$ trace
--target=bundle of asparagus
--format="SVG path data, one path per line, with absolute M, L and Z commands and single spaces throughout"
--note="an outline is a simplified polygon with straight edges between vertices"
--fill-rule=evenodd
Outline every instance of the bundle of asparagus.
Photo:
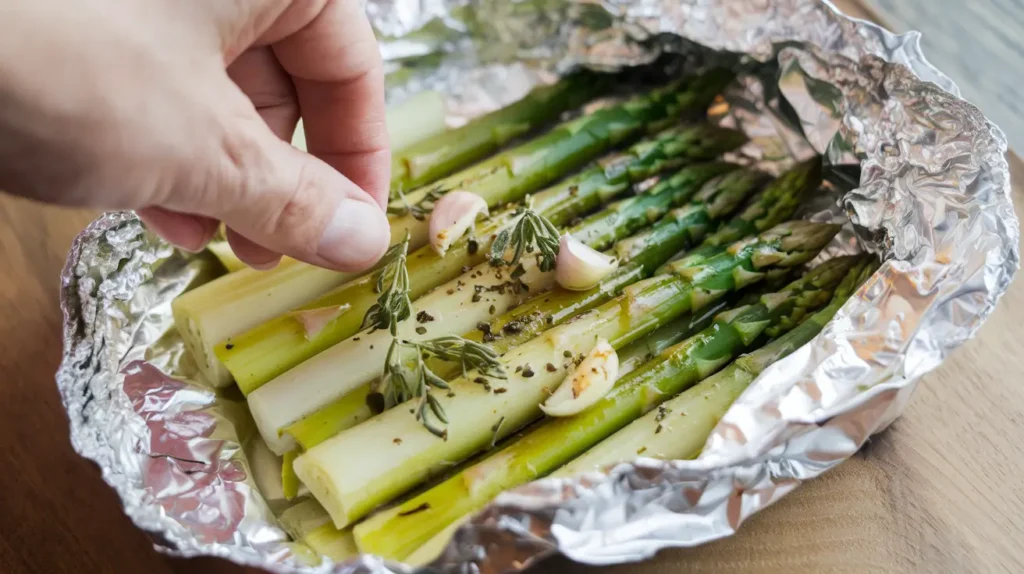
M 290 436 L 281 432 L 289 426 L 340 398 L 350 405 L 352 400 L 343 398 L 381 374 L 389 336 L 387 332 L 378 331 L 349 339 L 305 362 L 249 395 L 249 404 L 258 426 L 273 450 L 278 451 L 293 447 Z M 476 325 L 522 301 L 532 292 L 550 286 L 553 274 L 530 264 L 524 265 L 525 273 L 517 279 L 530 287 L 526 293 L 491 291 L 492 287 L 505 285 L 508 272 L 485 263 L 444 285 L 417 301 L 413 310 L 416 316 L 428 316 L 434 319 L 425 324 L 411 321 L 399 326 L 400 335 L 407 340 L 422 340 L 432 336 L 458 334 L 475 329 Z M 729 213 L 764 180 L 760 173 L 744 170 L 711 180 L 694 204 L 682 214 L 670 213 L 648 231 L 618 243 L 636 242 L 644 248 L 635 250 L 640 262 L 651 259 L 650 270 L 699 236 L 709 222 Z M 644 194 L 613 205 L 569 231 L 585 236 L 593 246 L 603 247 L 606 241 L 641 225 L 676 202 L 694 196 L 700 183 L 729 166 L 721 163 L 688 168 Z M 327 411 L 305 425 L 327 430 L 323 418 L 336 421 L 354 420 L 352 416 Z M 365 418 L 370 412 L 360 404 L 363 415 L 356 414 L 355 418 Z M 636 269 L 629 259 L 624 257 L 628 269 Z M 617 216 L 612 220 L 604 216 L 607 212 Z M 638 280 L 640 273 L 634 273 L 628 277 Z
M 509 374 L 502 386 L 481 383 L 475 371 L 448 383 L 449 394 L 433 398 L 447 414 L 448 426 L 440 435 L 422 424 L 414 400 L 387 411 L 312 448 L 295 460 L 295 472 L 341 528 L 445 468 L 452 461 L 460 461 L 538 417 L 548 389 L 556 387 L 565 369 L 572 365 L 572 357 L 587 353 L 599 339 L 619 349 L 685 313 L 705 307 L 731 291 L 761 281 L 769 270 L 796 267 L 812 259 L 839 229 L 834 225 L 795 221 L 782 224 L 757 237 L 734 244 L 724 252 L 695 267 L 678 267 L 669 273 L 638 282 L 607 303 L 510 350 L 499 360 Z M 346 461 L 359 460 L 356 466 Z
M 680 85 L 649 95 L 646 99 L 608 108 L 566 124 L 547 134 L 443 180 L 445 186 L 470 188 L 482 186 L 495 203 L 502 202 L 502 193 L 523 194 L 534 190 L 600 154 L 614 138 L 634 138 L 649 123 L 660 122 L 687 109 L 698 109 L 717 93 L 710 78 L 707 85 L 697 82 L 689 92 Z M 213 345 L 305 303 L 361 274 L 331 272 L 288 259 L 271 271 L 242 270 L 227 275 L 180 296 L 173 305 L 176 326 L 207 381 L 220 387 L 231 382 L 230 374 L 215 357 Z M 396 189 L 427 177 L 454 172 L 504 144 L 509 138 L 538 128 L 602 92 L 608 81 L 596 81 L 584 74 L 535 91 L 514 106 L 477 118 L 461 128 L 433 136 L 398 158 L 403 167 L 397 171 Z M 402 240 L 407 229 L 416 227 L 417 220 L 409 216 L 392 218 L 393 242 Z M 440 196 L 445 188 L 434 187 L 429 192 L 416 190 L 394 205 L 401 206 L 415 197 Z M 485 149 L 481 153 L 463 148 L 462 141 L 471 138 Z M 517 175 L 516 188 L 507 180 Z M 551 150 L 551 157 L 545 157 L 544 150 Z
M 399 560 L 403 559 L 451 523 L 480 508 L 501 492 L 549 473 L 646 412 L 653 412 L 652 421 L 662 423 L 669 411 L 658 404 L 713 373 L 764 336 L 775 336 L 790 329 L 809 313 L 828 302 L 833 290 L 849 275 L 851 286 L 860 276 L 865 260 L 856 257 L 834 259 L 817 267 L 779 292 L 763 296 L 754 304 L 738 307 L 718 315 L 711 326 L 666 351 L 639 369 L 619 379 L 611 392 L 587 410 L 575 416 L 551 419 L 518 438 L 511 444 L 440 484 L 357 525 L 353 531 L 360 550 Z M 850 295 L 847 289 L 841 300 Z
M 740 357 L 725 369 L 661 405 L 658 412 L 650 412 L 603 441 L 558 471 L 557 476 L 572 476 L 642 456 L 667 460 L 691 459 L 698 455 L 713 428 L 740 394 L 768 367 L 797 350 L 816 336 L 854 293 L 879 266 L 875 258 L 867 258 L 848 274 L 827 306 L 809 317 L 783 336 L 754 351 Z
M 705 168 L 699 166 L 684 170 L 645 193 L 626 201 L 629 206 L 615 206 L 607 212 L 616 216 L 615 223 L 622 225 L 634 220 L 641 225 L 651 213 L 661 213 L 683 198 L 692 197 L 691 204 L 669 213 L 645 231 L 620 241 L 613 252 L 620 254 L 622 266 L 593 289 L 582 293 L 557 290 L 541 294 L 489 323 L 481 322 L 462 336 L 468 340 L 483 343 L 501 354 L 541 333 L 548 328 L 561 324 L 569 317 L 592 308 L 612 298 L 627 285 L 649 275 L 653 269 L 679 251 L 691 246 L 713 222 L 733 211 L 743 199 L 760 186 L 762 174 L 749 170 L 734 171 L 709 181 L 698 190 L 696 186 L 702 178 L 693 178 Z M 369 384 L 351 392 L 284 429 L 285 435 L 294 438 L 306 450 L 373 415 L 365 399 L 371 391 Z M 598 228 L 614 229 L 603 212 L 588 219 L 581 231 L 593 241 L 597 236 L 614 237 L 614 233 L 587 233 L 587 229 Z M 441 378 L 449 379 L 459 373 L 457 365 L 438 365 L 431 365 Z M 489 314 L 471 318 L 486 321 Z
M 697 166 L 684 170 L 657 185 L 648 192 L 589 218 L 577 230 L 592 241 L 596 237 L 615 238 L 613 231 L 634 217 L 640 225 L 651 211 L 661 213 L 682 199 L 692 198 L 691 204 L 669 213 L 649 229 L 620 243 L 615 251 L 620 255 L 623 265 L 596 287 L 583 293 L 557 289 L 539 295 L 508 313 L 463 334 L 465 339 L 485 343 L 500 353 L 614 297 L 626 286 L 651 275 L 656 268 L 676 253 L 693 245 L 715 221 L 732 212 L 741 200 L 758 187 L 763 178 L 759 172 L 751 170 L 734 171 L 711 180 L 697 192 L 695 184 L 701 180 L 692 175 L 704 168 Z M 331 404 L 283 429 L 286 437 L 294 438 L 305 450 L 373 415 L 366 402 L 371 387 L 367 385 L 342 396 Z M 739 215 L 712 236 L 721 238 L 726 231 L 744 228 L 752 231 L 778 223 L 793 210 L 765 209 L 773 205 L 793 205 L 819 182 L 811 178 L 800 178 L 787 174 L 771 184 Z M 806 162 L 792 171 L 802 173 L 820 170 L 820 162 Z M 446 378 L 456 375 L 457 368 L 434 365 L 434 371 Z
M 631 185 L 690 161 L 714 158 L 741 145 L 746 140 L 739 132 L 701 124 L 690 127 L 669 129 L 632 147 L 627 151 L 604 158 L 599 164 L 532 196 L 532 208 L 558 228 L 629 190 Z M 217 345 L 215 352 L 244 393 L 248 394 L 282 373 L 359 331 L 364 315 L 376 300 L 374 275 L 370 274 L 350 282 L 304 307 L 310 311 L 344 309 L 313 334 L 292 314 L 283 315 Z M 478 224 L 471 234 L 449 247 L 443 256 L 426 246 L 410 254 L 407 263 L 411 296 L 413 300 L 464 273 L 464 268 L 483 262 L 495 236 L 515 222 L 514 208 L 509 208 L 488 221 Z M 586 222 L 569 230 L 572 234 L 591 239 L 590 244 L 599 246 L 608 234 L 627 228 L 628 217 L 607 209 L 617 221 Z M 702 168 L 694 177 L 715 174 L 730 168 L 726 165 L 712 164 Z

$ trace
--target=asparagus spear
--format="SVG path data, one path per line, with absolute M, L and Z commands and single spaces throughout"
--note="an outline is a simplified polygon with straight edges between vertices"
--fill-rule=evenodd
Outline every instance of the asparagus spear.
M 580 72 L 552 85 L 538 87 L 522 99 L 506 107 L 477 118 L 460 128 L 448 131 L 411 145 L 392 157 L 391 190 L 406 191 L 424 185 L 488 156 L 513 139 L 557 119 L 563 112 L 578 107 L 606 88 L 610 82 L 607 76 Z
M 746 138 L 739 132 L 702 124 L 697 126 L 670 129 L 635 145 L 626 152 L 607 157 L 600 164 L 539 193 L 533 199 L 533 209 L 560 227 L 608 200 L 627 191 L 633 184 L 694 159 L 710 159 L 743 143 Z M 350 282 L 307 305 L 302 309 L 327 309 L 347 305 L 347 310 L 328 323 L 317 333 L 310 335 L 292 313 L 286 314 L 218 344 L 215 349 L 217 356 L 233 376 L 240 389 L 247 394 L 294 366 L 358 332 L 365 312 L 376 300 L 374 273 Z M 514 209 L 509 209 L 487 222 L 480 223 L 472 235 L 453 245 L 443 257 L 429 247 L 423 247 L 409 256 L 407 265 L 410 283 L 410 297 L 415 300 L 431 290 L 463 273 L 465 267 L 483 263 L 494 235 L 512 222 Z M 580 228 L 580 232 L 597 238 L 628 225 L 626 221 L 598 221 Z M 698 174 L 719 172 L 729 168 L 721 163 L 702 167 Z
M 599 338 L 609 341 L 614 348 L 621 348 L 683 314 L 705 307 L 733 290 L 760 281 L 767 270 L 794 267 L 811 259 L 839 230 L 835 225 L 796 221 L 782 224 L 758 237 L 732 245 L 726 252 L 697 267 L 687 267 L 631 285 L 620 296 L 569 323 L 557 327 L 505 354 L 501 359 L 510 377 L 502 386 L 474 382 L 479 377 L 473 372 L 450 383 L 451 395 L 438 398 L 450 420 L 443 439 L 436 437 L 408 412 L 411 403 L 402 404 L 322 443 L 295 459 L 295 472 L 341 528 L 454 462 L 460 461 L 490 444 L 495 436 L 506 436 L 539 416 L 546 389 L 554 388 L 572 362 L 565 359 L 587 352 Z M 490 431 L 499 421 L 498 430 Z
M 584 454 L 558 471 L 556 476 L 570 476 L 643 456 L 664 459 L 683 459 L 695 457 L 703 447 L 705 440 L 719 420 L 738 397 L 767 367 L 790 354 L 814 338 L 825 326 L 858 288 L 878 268 L 877 259 L 861 259 L 836 290 L 831 302 L 824 308 L 810 316 L 789 332 L 759 349 L 741 357 L 720 372 L 663 404 L 659 411 L 648 413 L 599 443 Z
M 778 293 L 762 297 L 762 302 L 721 313 L 709 328 L 664 352 L 661 356 L 630 375 L 620 378 L 613 390 L 590 408 L 572 417 L 550 419 L 504 448 L 459 474 L 395 507 L 377 514 L 355 527 L 353 533 L 360 550 L 400 561 L 453 521 L 482 507 L 500 492 L 547 474 L 673 395 L 712 374 L 745 349 L 756 342 L 765 331 L 784 330 L 809 311 L 826 303 L 832 291 L 854 264 L 853 259 L 843 259 L 820 266 Z M 413 513 L 414 507 L 424 509 Z
M 625 263 L 620 271 L 593 290 L 584 293 L 556 290 L 542 294 L 498 319 L 485 331 L 475 328 L 463 335 L 467 339 L 486 342 L 500 354 L 552 326 L 610 299 L 624 286 L 650 274 L 654 267 L 699 238 L 710 222 L 734 210 L 763 180 L 762 174 L 748 170 L 734 171 L 709 181 L 699 188 L 700 182 L 706 179 L 704 166 L 693 166 L 660 183 L 643 195 L 625 200 L 603 212 L 587 219 L 572 231 L 598 248 L 605 247 L 623 231 L 642 225 L 651 217 L 665 212 L 671 205 L 693 198 L 692 204 L 670 213 L 651 228 L 636 236 L 619 242 L 617 252 Z M 284 431 L 307 449 L 373 415 L 365 400 L 369 390 L 363 387 L 342 396 L 318 411 L 288 426 Z M 460 312 L 469 321 L 487 321 L 488 315 L 468 307 Z M 458 373 L 444 365 L 431 365 L 431 369 L 440 376 L 448 378 Z M 500 338 L 484 335 L 491 333 L 506 333 Z
M 541 188 L 598 156 L 611 147 L 637 138 L 646 131 L 653 132 L 669 126 L 682 114 L 703 111 L 714 96 L 734 78 L 730 71 L 714 70 L 709 73 L 686 80 L 562 124 L 550 132 L 404 196 L 401 202 L 393 202 L 389 209 L 405 213 L 391 218 L 392 244 L 411 236 L 411 249 L 418 249 L 427 243 L 425 212 L 431 202 L 451 189 L 462 189 L 479 194 L 492 206 L 517 201 L 526 194 Z M 351 273 L 338 273 L 287 260 L 274 270 L 262 272 L 243 270 L 226 276 L 186 293 L 174 302 L 174 313 L 176 326 L 206 377 L 213 385 L 224 386 L 232 380 L 229 372 L 216 359 L 214 345 L 306 303 L 312 299 L 360 275 Z

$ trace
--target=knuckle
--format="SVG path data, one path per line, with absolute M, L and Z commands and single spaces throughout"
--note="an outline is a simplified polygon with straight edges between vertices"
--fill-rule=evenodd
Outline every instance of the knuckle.
M 304 166 L 298 169 L 286 182 L 281 182 L 280 192 L 271 195 L 276 198 L 275 205 L 267 213 L 266 232 L 287 242 L 294 248 L 310 254 L 315 253 L 320 234 L 323 210 L 318 208 L 316 199 L 319 194 L 316 178 L 311 174 L 309 169 Z
M 219 165 L 202 192 L 208 196 L 207 201 L 215 201 L 228 216 L 224 218 L 240 222 L 269 247 L 289 251 L 291 255 L 315 254 L 319 241 L 320 231 L 325 224 L 325 214 L 331 206 L 324 205 L 315 167 L 304 161 L 291 161 L 286 153 L 268 147 L 266 138 L 261 139 L 253 130 L 236 129 L 222 135 Z

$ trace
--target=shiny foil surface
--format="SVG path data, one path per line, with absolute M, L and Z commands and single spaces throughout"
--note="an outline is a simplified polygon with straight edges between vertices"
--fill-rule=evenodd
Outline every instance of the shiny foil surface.
M 433 567 L 454 571 L 506 572 L 519 570 L 556 551 L 589 565 L 639 561 L 666 547 L 696 545 L 732 534 L 746 518 L 848 457 L 899 415 L 919 379 L 977 331 L 1017 271 L 1019 226 L 1012 209 L 1004 135 L 973 106 L 959 98 L 956 86 L 923 58 L 914 33 L 901 36 L 837 13 L 830 4 L 811 0 L 370 0 L 367 7 L 389 69 L 413 70 L 388 90 L 391 102 L 423 88 L 439 90 L 449 99 L 452 126 L 521 97 L 533 86 L 579 66 L 610 70 L 651 63 L 665 52 L 747 53 L 737 64 L 773 72 L 744 78 L 727 94 L 728 108 L 718 120 L 745 130 L 755 142 L 743 153 L 746 160 L 773 165 L 820 152 L 835 164 L 860 164 L 860 170 L 806 207 L 805 217 L 848 222 L 825 256 L 861 250 L 877 252 L 886 262 L 814 341 L 767 370 L 721 420 L 698 460 L 669 462 L 646 459 L 575 479 L 545 479 L 503 494 L 461 530 Z M 70 418 L 72 444 L 81 455 L 95 461 L 136 525 L 150 533 L 158 550 L 180 556 L 213 555 L 279 572 L 382 572 L 406 569 L 368 556 L 343 564 L 306 565 L 297 557 L 254 484 L 243 446 L 254 431 L 240 395 L 213 392 L 198 384 L 196 370 L 174 329 L 169 302 L 183 290 L 210 279 L 216 264 L 206 256 L 179 253 L 147 233 L 133 214 L 114 213 L 98 219 L 76 239 L 62 278 L 65 356 L 56 378 Z

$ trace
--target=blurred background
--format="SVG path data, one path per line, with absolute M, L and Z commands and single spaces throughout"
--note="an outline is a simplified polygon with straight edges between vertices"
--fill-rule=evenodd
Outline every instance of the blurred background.
M 989 119 L 1002 128 L 1007 135 L 1011 148 L 1019 154 L 1024 151 L 1024 0 L 860 0 L 866 9 L 895 32 L 918 30 L 923 34 L 922 44 L 924 52 L 933 64 L 948 75 L 958 84 L 965 99 L 979 106 Z

